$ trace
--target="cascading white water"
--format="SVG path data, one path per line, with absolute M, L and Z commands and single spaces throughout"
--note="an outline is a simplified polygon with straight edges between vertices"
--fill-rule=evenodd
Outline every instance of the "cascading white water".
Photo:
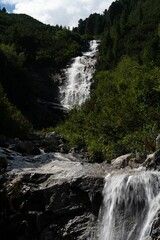
M 79 56 L 73 59 L 73 63 L 66 69 L 64 73 L 65 75 L 65 80 L 64 85 L 60 86 L 60 101 L 63 107 L 70 109 L 74 106 L 77 105 L 81 105 L 88 97 L 90 93 L 90 87 L 92 78 L 95 70 L 96 58 L 97 49 L 99 44 L 99 41 L 93 40 L 91 41 L 90 42 L 90 46 L 88 51 L 84 52 L 82 56 Z
M 103 206 L 101 210 L 99 221 L 99 227 L 98 240 L 150 240 L 150 233 L 153 222 L 157 212 L 160 210 L 160 172 L 143 172 L 137 171 L 132 173 L 116 173 L 107 175 L 103 192 L 104 196 L 104 201 Z

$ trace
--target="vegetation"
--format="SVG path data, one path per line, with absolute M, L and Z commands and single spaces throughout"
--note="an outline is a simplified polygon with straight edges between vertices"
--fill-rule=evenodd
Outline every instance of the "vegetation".
M 78 27 L 73 30 L 88 37 L 95 36 L 101 38 L 97 67 L 97 71 L 94 78 L 94 82 L 90 99 L 79 109 L 74 109 L 65 124 L 59 125 L 56 129 L 68 139 L 70 145 L 74 145 L 79 149 L 83 149 L 88 152 L 89 157 L 94 161 L 102 161 L 106 158 L 109 162 L 110 159 L 122 154 L 136 150 L 146 153 L 155 150 L 155 138 L 159 131 L 160 127 L 159 123 L 160 117 L 160 57 L 160 35 L 159 31 L 160 15 L 160 2 L 157 0 L 152 1 L 148 0 L 118 0 L 113 2 L 109 9 L 104 11 L 103 15 L 95 14 L 91 14 L 87 19 L 79 21 Z M 94 27 L 90 26 L 91 22 L 95 23 Z
M 60 26 L 53 27 L 48 25 L 43 24 L 36 20 L 26 15 L 20 14 L 8 14 L 3 8 L 0 12 L 0 84 L 2 85 L 4 93 L 7 95 L 7 99 L 22 112 L 22 113 L 33 125 L 35 129 L 39 129 L 55 125 L 59 121 L 64 118 L 64 114 L 61 110 L 54 108 L 48 103 L 53 102 L 59 105 L 58 94 L 58 81 L 56 76 L 60 69 L 62 69 L 71 58 L 81 53 L 83 46 L 83 42 L 78 34 Z M 6 127 L 6 135 L 9 135 L 9 131 Z
M 23 130 L 30 131 L 31 127 L 29 123 L 22 116 L 18 109 L 27 117 L 34 127 L 38 128 L 54 126 L 63 118 L 63 114 L 57 111 L 52 111 L 48 108 L 44 107 L 43 102 L 58 102 L 57 98 L 58 94 L 58 84 L 57 79 L 54 74 L 60 70 L 66 63 L 69 59 L 81 53 L 84 44 L 84 40 L 96 38 L 101 40 L 97 65 L 90 97 L 82 107 L 73 109 L 66 120 L 53 129 L 61 134 L 68 142 L 69 146 L 73 146 L 80 150 L 81 148 L 88 153 L 89 158 L 93 161 L 99 161 L 108 160 L 122 154 L 136 150 L 146 153 L 155 150 L 155 138 L 160 129 L 160 0 L 117 0 L 102 14 L 92 14 L 85 20 L 80 19 L 78 26 L 71 31 L 60 26 L 52 27 L 41 23 L 28 16 L 24 15 L 7 14 L 4 10 L 0 12 L 0 77 L 0 82 L 4 90 L 1 90 L 1 113 L 5 120 L 2 125 L 2 132 L 9 135 L 12 130 L 7 129 L 6 126 L 23 126 Z M 14 131 L 19 132 L 20 128 Z
M 96 87 L 92 93 L 90 99 L 85 103 L 81 109 L 73 110 L 73 112 L 67 121 L 56 129 L 67 138 L 71 145 L 73 145 L 80 149 L 82 148 L 88 152 L 90 158 L 93 160 L 101 161 L 105 159 L 111 160 L 110 159 L 126 152 L 135 150 L 144 151 L 150 151 L 155 149 L 155 144 L 154 140 L 159 129 L 160 115 L 159 116 L 160 108 L 160 68 L 156 67 L 150 68 L 146 66 L 141 66 L 135 61 L 128 57 L 124 57 L 112 72 L 106 71 L 97 72 L 95 79 Z

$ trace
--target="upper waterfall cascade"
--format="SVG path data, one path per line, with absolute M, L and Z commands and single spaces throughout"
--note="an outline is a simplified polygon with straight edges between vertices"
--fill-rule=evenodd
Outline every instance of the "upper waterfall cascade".
M 77 105 L 81 105 L 88 97 L 90 93 L 90 87 L 93 75 L 95 71 L 96 57 L 97 50 L 99 43 L 99 41 L 93 40 L 91 41 L 90 42 L 90 46 L 88 51 L 84 52 L 82 56 L 79 56 L 73 59 L 73 63 L 66 69 L 64 71 L 65 79 L 64 83 L 60 86 L 60 101 L 63 107 L 70 109 L 74 106 Z
M 103 208 L 102 206 L 99 221 L 99 233 L 98 240 L 151 240 L 150 233 L 154 220 L 160 208 L 160 172 L 144 172 L 136 171 L 132 173 L 110 174 L 106 176 L 104 189 L 103 193 L 104 197 Z

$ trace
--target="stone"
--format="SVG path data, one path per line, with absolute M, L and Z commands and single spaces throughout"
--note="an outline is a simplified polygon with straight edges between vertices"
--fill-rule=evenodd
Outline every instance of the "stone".
M 28 141 L 23 141 L 19 142 L 16 146 L 16 150 L 21 153 L 31 155 L 36 155 L 40 154 L 40 150 L 35 146 L 34 145 L 32 142 Z
M 61 153 L 44 153 L 38 156 L 28 155 L 26 156 L 21 154 L 4 148 L 0 148 L 0 156 L 6 158 L 10 167 L 5 175 L 0 175 L 0 234 L 3 240 L 9 239 L 18 240 L 22 239 L 26 240 L 30 239 L 35 240 L 71 240 L 81 240 L 92 239 L 92 233 L 96 232 L 96 221 L 98 217 L 100 208 L 102 204 L 102 192 L 104 184 L 104 178 L 107 174 L 120 168 L 130 167 L 134 168 L 136 164 L 141 164 L 141 160 L 134 158 L 132 154 L 127 154 L 115 159 L 109 164 L 87 163 L 76 153 L 63 154 Z M 158 166 L 159 161 L 160 151 L 157 151 L 148 157 L 144 166 L 153 167 Z M 157 215 L 151 231 L 152 240 L 158 240 L 159 232 L 159 215 Z M 121 171 L 127 171 L 127 169 Z
M 46 134 L 45 138 L 42 143 L 42 148 L 43 146 L 44 151 L 49 153 L 50 152 L 56 152 L 60 150 L 61 147 L 62 152 L 64 148 L 65 150 L 64 144 L 62 149 L 62 146 L 63 142 L 62 137 L 54 132 L 50 132 Z
M 6 169 L 8 164 L 7 159 L 5 156 L 0 156 L 0 170 L 5 169 Z
M 2 225 L 6 236 L 1 240 L 8 239 L 21 239 L 26 240 L 30 239 L 35 240 L 40 239 L 45 240 L 60 239 L 86 240 L 90 234 L 90 230 L 89 225 L 93 225 L 98 216 L 99 210 L 102 203 L 102 192 L 105 173 L 99 164 L 90 164 L 85 162 L 81 163 L 81 159 L 76 158 L 76 154 L 73 159 L 69 154 L 62 154 L 58 153 L 54 155 L 45 153 L 42 156 L 24 156 L 19 155 L 8 162 L 14 162 L 13 168 L 18 166 L 15 161 L 22 161 L 24 168 L 17 171 L 9 171 L 7 174 L 7 178 L 5 184 L 7 197 L 9 202 L 6 216 L 2 220 L 0 223 L 0 229 L 2 229 Z M 34 169 L 31 161 L 39 161 L 41 157 L 45 160 L 39 165 L 35 162 L 35 166 Z M 14 152 L 8 151 L 12 154 Z
M 146 167 L 147 170 L 156 170 L 160 171 L 160 150 L 157 150 L 157 151 L 147 156 L 147 159 L 144 161 L 143 166 Z
M 45 139 L 46 135 L 45 133 L 31 133 L 33 134 L 29 134 L 27 137 L 27 140 L 32 141 L 40 141 Z
M 112 160 L 111 163 L 114 167 L 120 168 L 124 168 L 128 166 L 129 161 L 131 158 L 132 154 L 130 153 L 128 154 L 126 154 L 121 156 L 117 158 Z
M 68 148 L 67 144 L 63 144 L 63 143 L 58 146 L 58 151 L 61 153 L 68 153 L 69 151 L 69 146 Z
M 46 134 L 46 136 L 45 140 L 50 143 L 57 144 L 59 145 L 61 142 L 60 143 L 61 138 L 62 137 L 54 132 L 50 132 Z
M 160 149 L 160 134 L 158 134 L 158 136 L 156 138 L 156 150 Z
M 160 238 L 160 209 L 156 215 L 155 219 L 152 225 L 150 235 L 151 236 L 153 240 L 159 240 Z

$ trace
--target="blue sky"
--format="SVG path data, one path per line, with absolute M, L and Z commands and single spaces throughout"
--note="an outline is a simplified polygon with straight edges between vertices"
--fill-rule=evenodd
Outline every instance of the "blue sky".
M 4 6 L 6 8 L 7 12 L 11 12 L 10 13 L 15 9 L 15 5 L 14 4 L 12 5 L 8 4 L 4 4 L 0 2 L 0 4 L 1 10 Z
M 103 13 L 103 11 L 109 7 L 113 1 L 114 0 L 0 0 L 0 4 L 1 8 L 4 7 L 6 8 L 8 12 L 19 13 L 24 13 L 29 15 L 35 18 L 44 23 L 52 25 L 56 25 L 56 24 L 64 26 L 68 26 L 73 27 L 77 25 L 80 18 L 84 19 L 90 15 L 92 13 Z

